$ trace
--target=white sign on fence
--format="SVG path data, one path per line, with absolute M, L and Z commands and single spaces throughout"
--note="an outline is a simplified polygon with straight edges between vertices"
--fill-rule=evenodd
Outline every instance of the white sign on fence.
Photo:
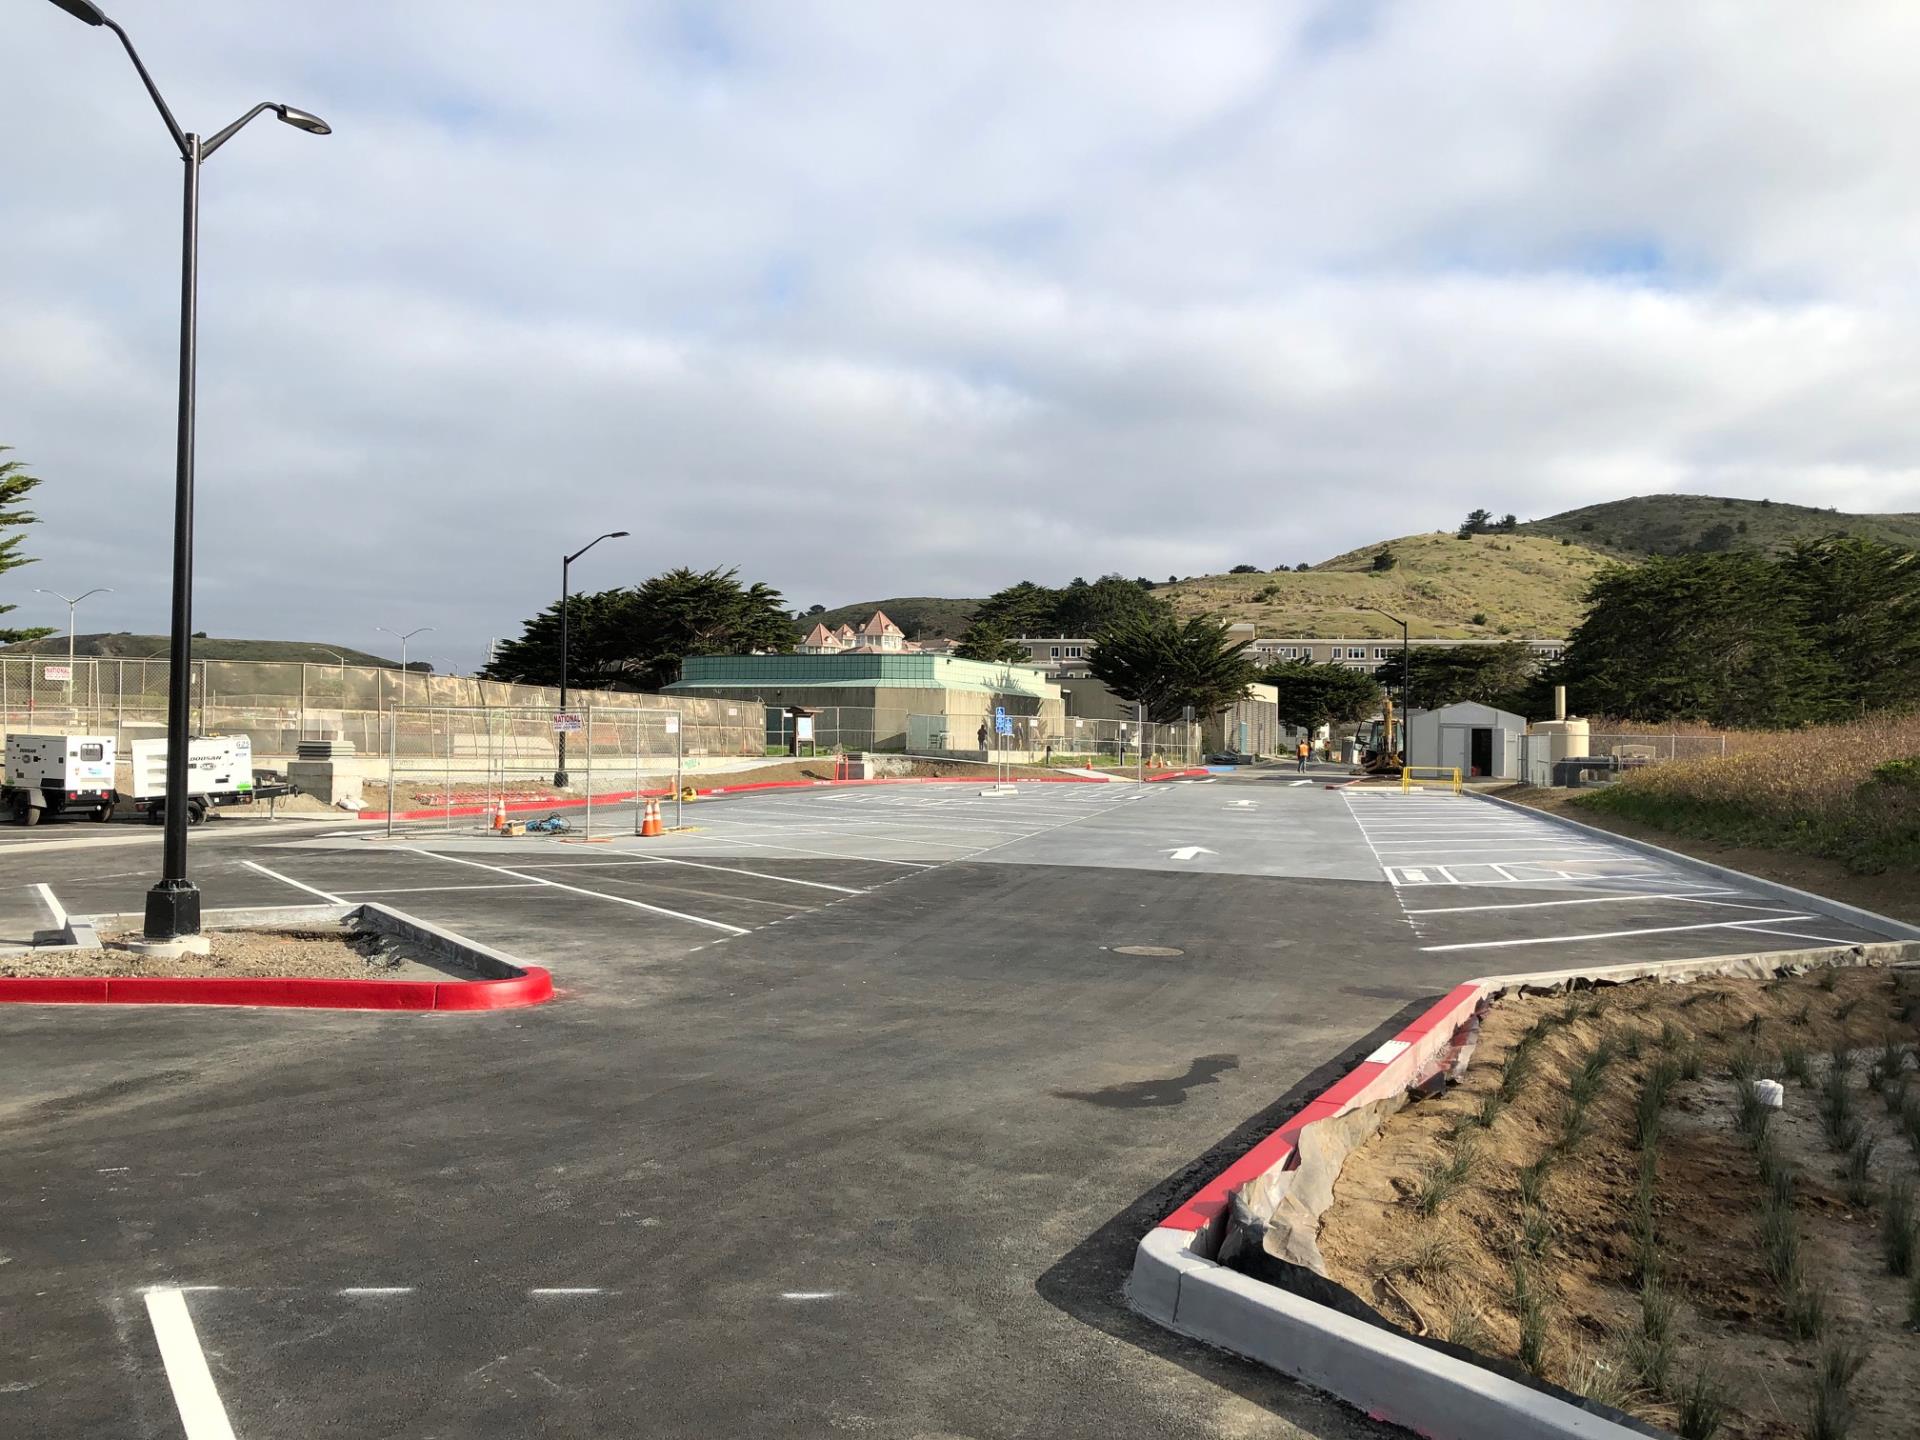
M 800 716 L 795 718 L 796 728 L 796 740 L 800 742 L 809 742 L 814 740 L 814 717 L 808 716 Z
M 664 718 L 665 734 L 678 734 L 680 727 L 680 717 L 676 714 L 668 714 Z
M 70 682 L 72 678 L 71 668 L 64 665 L 46 665 L 43 671 L 43 678 L 48 681 Z
M 584 728 L 581 716 L 576 713 L 558 712 L 553 715 L 553 729 L 555 733 L 578 733 Z

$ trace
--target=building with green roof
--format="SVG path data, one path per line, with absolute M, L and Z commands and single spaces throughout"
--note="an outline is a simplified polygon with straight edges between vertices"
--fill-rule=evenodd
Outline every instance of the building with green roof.
M 681 680 L 667 687 L 667 693 L 758 702 L 776 715 L 792 706 L 822 714 L 821 743 L 853 749 L 932 751 L 978 749 L 978 732 L 983 722 L 991 731 L 993 710 L 1000 707 L 1012 716 L 1034 717 L 1044 733 L 1059 733 L 1066 718 L 1061 688 L 1036 667 L 985 663 L 936 654 L 890 653 L 802 654 L 702 655 L 684 660 Z M 779 733 L 770 721 L 769 736 Z

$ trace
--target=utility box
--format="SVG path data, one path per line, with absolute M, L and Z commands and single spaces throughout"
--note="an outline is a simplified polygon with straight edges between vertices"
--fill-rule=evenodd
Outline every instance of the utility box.
M 83 813 L 100 822 L 111 818 L 117 799 L 115 788 L 115 742 L 110 736 L 54 734 L 17 734 L 6 737 L 4 756 L 4 786 L 0 786 L 0 802 L 10 808 L 16 820 L 32 826 L 48 815 Z

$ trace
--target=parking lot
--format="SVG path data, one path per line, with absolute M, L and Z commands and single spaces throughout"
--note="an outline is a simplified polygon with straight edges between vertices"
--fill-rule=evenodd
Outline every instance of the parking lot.
M 1867 932 L 1469 797 L 1351 793 L 1259 777 L 1157 785 L 1034 785 L 991 797 L 963 784 L 778 792 L 690 805 L 687 832 L 643 841 L 614 813 L 606 837 L 497 837 L 432 825 L 215 825 L 193 834 L 194 865 L 209 907 L 378 899 L 553 969 L 562 998 L 543 1008 L 468 1016 L 26 1005 L 0 1011 L 0 1435 L 67 1437 L 828 1435 L 1361 1437 L 1386 1433 L 1308 1392 L 1135 1320 L 1120 1290 L 1139 1234 L 1197 1182 L 1460 976 L 1803 945 Z M 41 882 L 73 913 L 136 912 L 159 855 L 144 837 L 67 825 L 1 854 L 0 940 L 33 925 Z

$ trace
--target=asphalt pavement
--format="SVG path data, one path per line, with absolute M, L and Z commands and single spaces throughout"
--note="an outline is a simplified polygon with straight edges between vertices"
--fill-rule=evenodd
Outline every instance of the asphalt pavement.
M 776 794 L 691 807 L 689 834 L 588 844 L 412 827 L 390 842 L 361 826 L 194 837 L 207 906 L 377 898 L 552 968 L 563 996 L 541 1009 L 470 1015 L 21 1006 L 0 1009 L 0 1327 L 0 1435 L 200 1437 L 179 1389 L 183 1332 L 233 1433 L 243 1440 L 315 1436 L 1277 1436 L 1346 1440 L 1389 1433 L 1311 1392 L 1136 1320 L 1121 1293 L 1135 1241 L 1189 1190 L 1462 975 L 1635 956 L 1793 946 L 1842 922 L 1773 920 L 1757 900 L 1605 845 L 1559 856 L 1473 798 L 1382 797 L 1233 775 L 1198 784 L 1024 787 L 1007 797 L 955 785 Z M 70 910 L 136 911 L 156 854 L 60 844 L 0 857 L 0 892 L 47 882 Z

